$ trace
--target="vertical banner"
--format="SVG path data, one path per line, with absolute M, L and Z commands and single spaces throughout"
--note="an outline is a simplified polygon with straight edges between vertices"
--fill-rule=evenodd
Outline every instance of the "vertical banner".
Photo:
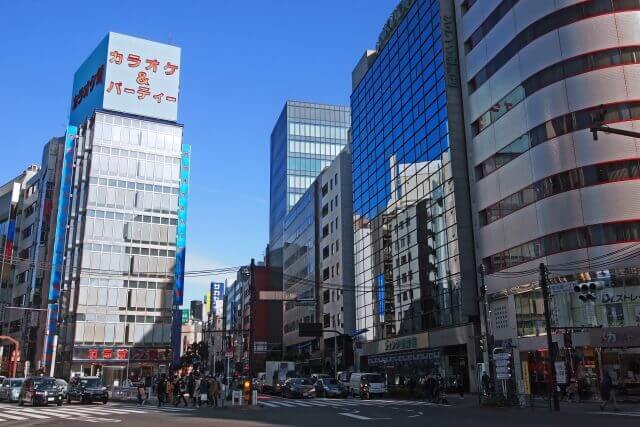
M 218 311 L 222 301 L 224 297 L 225 289 L 225 283 L 221 283 L 211 282 L 210 287 L 210 294 L 212 302 L 211 303 L 211 311 L 210 313 L 214 316 L 219 316 L 223 314 L 218 312 Z
M 58 331 L 59 302 L 60 298 L 67 226 L 69 214 L 75 151 L 75 141 L 77 134 L 77 127 L 68 125 L 66 133 L 58 199 L 58 207 L 55 228 L 55 233 L 48 300 L 48 310 L 47 325 L 45 331 L 44 366 L 54 369 L 53 360 Z
M 178 214 L 178 220 L 176 234 L 176 259 L 174 273 L 173 304 L 172 339 L 172 362 L 175 369 L 179 366 L 180 358 L 180 342 L 182 322 L 182 313 L 179 307 L 183 304 L 184 288 L 184 276 L 186 244 L 186 227 L 188 203 L 188 198 L 191 148 L 189 144 L 182 144 L 182 154 L 180 166 L 180 174 L 179 178 L 180 182 L 178 204 L 177 210 Z
M 385 310 L 385 291 L 384 274 L 380 273 L 377 277 L 377 288 L 378 306 L 379 316 L 380 322 L 384 322 Z

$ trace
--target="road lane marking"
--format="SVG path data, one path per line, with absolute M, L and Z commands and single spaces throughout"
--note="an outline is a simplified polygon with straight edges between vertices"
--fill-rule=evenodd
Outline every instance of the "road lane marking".
M 363 420 L 373 420 L 373 418 L 371 418 L 364 416 L 351 413 L 338 413 L 338 414 L 356 419 Z

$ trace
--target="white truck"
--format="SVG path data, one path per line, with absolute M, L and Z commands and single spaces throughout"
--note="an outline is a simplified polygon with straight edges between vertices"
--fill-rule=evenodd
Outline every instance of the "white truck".
M 263 384 L 263 391 L 278 394 L 282 393 L 282 387 L 287 378 L 295 377 L 295 362 L 283 361 L 267 361 L 266 363 L 265 376 Z

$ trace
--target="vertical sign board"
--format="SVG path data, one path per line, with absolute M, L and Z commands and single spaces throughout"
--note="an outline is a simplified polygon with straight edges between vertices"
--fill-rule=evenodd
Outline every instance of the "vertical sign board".
M 69 213 L 75 151 L 75 139 L 77 135 L 77 127 L 68 125 L 65 138 L 63 162 L 61 172 L 57 215 L 56 220 L 50 283 L 48 299 L 49 298 L 47 324 L 45 331 L 44 362 L 45 367 L 51 366 L 54 351 L 55 339 L 57 333 L 59 304 L 66 237 L 67 225 Z
M 210 287 L 211 303 L 211 307 L 212 311 L 211 312 L 214 316 L 218 315 L 217 310 L 220 305 L 219 302 L 223 300 L 225 291 L 225 284 L 221 283 L 211 282 Z
M 379 318 L 381 322 L 384 322 L 385 310 L 385 293 L 384 274 L 380 273 L 377 277 L 377 290 L 378 304 Z
M 186 225 L 188 205 L 188 198 L 191 149 L 189 144 L 183 144 L 180 171 L 180 182 L 178 204 L 178 221 L 176 235 L 176 259 L 174 271 L 174 278 L 173 301 L 174 310 L 172 330 L 172 339 L 173 361 L 174 367 L 178 367 L 180 356 L 180 340 L 182 323 L 181 318 L 182 314 L 178 307 L 183 304 L 185 255 L 186 247 Z

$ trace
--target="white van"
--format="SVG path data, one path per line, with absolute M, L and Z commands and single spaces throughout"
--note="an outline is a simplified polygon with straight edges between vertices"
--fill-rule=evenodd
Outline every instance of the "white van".
M 349 389 L 353 397 L 359 396 L 361 384 L 368 384 L 371 396 L 379 395 L 380 396 L 387 392 L 386 382 L 385 381 L 384 376 L 378 373 L 369 373 L 355 372 L 357 373 L 352 373 L 349 379 Z

